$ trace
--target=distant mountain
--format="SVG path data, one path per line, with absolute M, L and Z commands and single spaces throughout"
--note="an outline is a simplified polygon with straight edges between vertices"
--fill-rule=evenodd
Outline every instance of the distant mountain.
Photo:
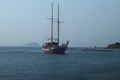
M 116 43 L 108 45 L 107 48 L 113 48 L 120 49 L 120 43 L 118 42 L 116 42 Z
M 22 46 L 26 47 L 40 47 L 41 45 L 35 42 L 30 42 L 32 43 L 27 43 Z

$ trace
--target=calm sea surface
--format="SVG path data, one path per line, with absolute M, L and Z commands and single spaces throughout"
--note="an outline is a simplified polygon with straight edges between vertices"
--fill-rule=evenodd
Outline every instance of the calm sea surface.
M 43 54 L 41 48 L 35 48 L 17 47 L 0 47 L 0 80 L 120 80 L 120 50 L 115 50 L 117 49 L 112 50 L 108 49 L 94 49 L 76 48 L 71 48 L 67 50 L 65 54 Z

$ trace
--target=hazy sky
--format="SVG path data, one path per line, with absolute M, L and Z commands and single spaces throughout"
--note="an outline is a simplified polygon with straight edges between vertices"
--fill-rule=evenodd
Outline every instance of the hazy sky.
M 113 43 L 117 41 L 120 41 L 120 0 L 0 0 L 0 46 L 6 45 L 13 46 L 20 45 L 31 42 L 36 42 L 42 44 L 45 42 L 50 35 L 50 20 L 47 20 L 47 17 L 50 17 L 51 13 L 51 3 L 54 2 L 54 17 L 58 16 L 57 15 L 57 4 L 60 3 L 60 15 L 61 19 L 63 22 L 60 26 L 61 38 L 61 42 L 63 42 L 69 40 L 70 42 L 70 46 L 90 47 L 99 46 L 105 46 L 111 43 Z M 54 24 L 55 26 L 56 28 L 56 24 Z

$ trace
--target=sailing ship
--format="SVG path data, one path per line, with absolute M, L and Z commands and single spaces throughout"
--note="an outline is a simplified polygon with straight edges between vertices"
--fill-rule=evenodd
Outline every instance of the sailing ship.
M 60 36 L 59 38 L 60 34 L 59 28 L 60 26 L 59 13 L 59 3 L 58 6 L 58 17 L 56 23 L 57 21 L 57 30 L 58 34 L 57 32 L 58 36 L 57 34 L 57 39 L 54 38 L 53 33 L 53 20 L 54 22 L 53 18 L 54 20 L 53 15 L 53 2 L 52 5 L 52 12 L 50 20 L 51 18 L 51 37 L 48 42 L 44 43 L 43 46 L 43 52 L 46 53 L 51 53 L 55 54 L 53 53 L 58 54 L 64 54 L 64 53 L 68 47 L 69 41 L 67 41 L 67 42 L 60 45 L 59 43 L 60 41 Z

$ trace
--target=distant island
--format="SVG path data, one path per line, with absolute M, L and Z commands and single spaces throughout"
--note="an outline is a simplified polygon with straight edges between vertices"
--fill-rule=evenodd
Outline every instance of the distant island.
M 107 48 L 116 49 L 120 49 L 120 43 L 118 42 L 116 42 L 116 43 L 108 45 Z
M 30 42 L 32 43 L 27 43 L 22 46 L 26 47 L 41 47 L 41 45 L 35 42 Z

